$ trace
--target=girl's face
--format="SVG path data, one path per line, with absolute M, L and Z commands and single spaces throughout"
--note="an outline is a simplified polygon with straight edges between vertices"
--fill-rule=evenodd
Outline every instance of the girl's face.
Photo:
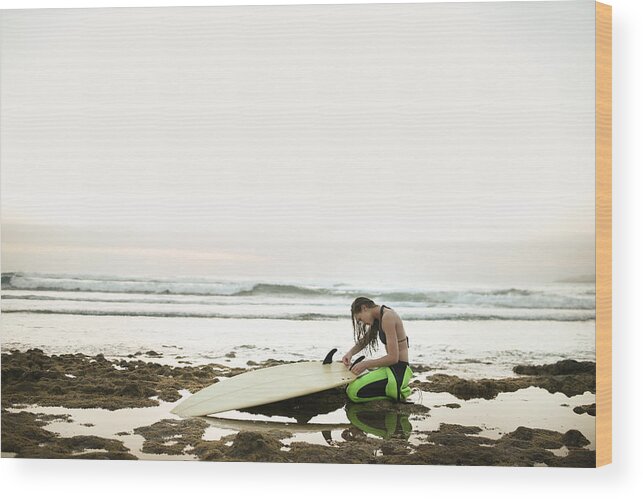
M 358 323 L 360 323 L 368 325 L 372 325 L 372 320 L 370 312 L 369 314 L 366 308 L 365 308 L 356 314 L 355 313 L 355 318 Z

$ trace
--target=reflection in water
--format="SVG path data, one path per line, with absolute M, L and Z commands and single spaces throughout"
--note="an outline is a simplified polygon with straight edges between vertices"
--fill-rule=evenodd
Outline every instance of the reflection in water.
M 312 433 L 346 429 L 350 425 L 343 423 L 334 424 L 312 423 L 304 423 L 273 421 L 267 421 L 247 419 L 237 419 L 209 416 L 198 418 L 213 427 L 240 432 L 245 431 L 268 432 L 273 431 L 287 431 L 293 433 Z
M 371 408 L 367 405 L 352 403 L 348 403 L 345 408 L 346 414 L 352 425 L 363 432 L 385 439 L 395 436 L 408 439 L 412 431 L 412 426 L 408 419 L 409 415 L 400 412 L 394 409 L 386 409 L 379 407 L 376 409 Z
M 369 434 L 381 438 L 387 439 L 393 437 L 402 438 L 406 441 L 410 438 L 413 428 L 409 418 L 409 413 L 396 406 L 385 407 L 381 405 L 349 403 L 345 405 L 344 410 L 350 424 L 342 423 L 305 423 L 278 421 L 265 421 L 243 418 L 242 412 L 231 414 L 232 417 L 205 417 L 199 418 L 214 427 L 236 431 L 265 431 L 284 430 L 294 434 L 311 433 L 321 433 L 325 442 L 331 445 L 334 440 L 332 433 L 337 430 L 341 431 L 342 438 L 346 440 L 358 439 L 360 435 Z

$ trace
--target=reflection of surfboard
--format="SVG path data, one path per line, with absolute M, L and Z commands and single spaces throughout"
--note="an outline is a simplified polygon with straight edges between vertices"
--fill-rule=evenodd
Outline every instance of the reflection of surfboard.
M 308 423 L 304 424 L 293 422 L 277 422 L 269 421 L 249 420 L 231 419 L 215 417 L 202 417 L 201 419 L 211 425 L 218 428 L 239 431 L 259 431 L 284 430 L 293 433 L 312 433 L 326 431 L 342 430 L 350 427 L 351 425 L 347 423 L 327 424 L 329 423 Z
M 255 370 L 222 380 L 196 393 L 176 406 L 171 412 L 181 416 L 202 416 L 230 410 L 251 407 L 318 392 L 350 383 L 356 377 L 342 362 L 328 362 L 314 361 L 288 364 Z

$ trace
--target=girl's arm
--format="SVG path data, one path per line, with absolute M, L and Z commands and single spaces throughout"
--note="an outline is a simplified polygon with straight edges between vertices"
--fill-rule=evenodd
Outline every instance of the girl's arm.
M 354 366 L 353 371 L 356 375 L 364 371 L 362 370 L 393 365 L 399 361 L 399 350 L 395 326 L 395 319 L 390 315 L 383 319 L 382 326 L 386 336 L 387 350 L 387 355 L 377 358 L 363 361 Z M 356 368 L 360 372 L 354 372 Z
M 358 353 L 365 348 L 365 345 L 360 344 L 360 342 L 358 342 L 343 356 L 342 361 L 347 367 L 350 366 L 351 360 L 354 355 Z
M 365 346 L 358 342 L 352 347 L 348 353 L 352 356 L 354 356 L 365 348 Z

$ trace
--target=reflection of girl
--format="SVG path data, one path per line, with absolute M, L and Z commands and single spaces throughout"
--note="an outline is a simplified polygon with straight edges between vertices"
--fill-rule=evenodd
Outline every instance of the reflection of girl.
M 411 391 L 407 384 L 413 374 L 409 366 L 408 348 L 409 344 L 401 319 L 395 311 L 385 305 L 378 305 L 368 298 L 360 297 L 355 299 L 351 307 L 351 313 L 356 344 L 343 356 L 342 361 L 346 366 L 350 366 L 351 358 L 365 348 L 371 352 L 377 348 L 378 337 L 386 347 L 387 354 L 383 357 L 361 361 L 351 368 L 352 372 L 358 375 L 369 369 L 368 373 L 361 376 L 349 384 L 346 391 L 349 398 L 355 402 L 362 402 L 390 398 L 398 401 L 407 398 Z
M 348 403 L 345 408 L 346 414 L 351 424 L 356 428 L 366 433 L 374 435 L 383 438 L 389 438 L 395 435 L 403 438 L 408 439 L 413 429 L 409 419 L 409 415 L 400 413 L 395 410 L 381 410 L 381 408 L 375 408 L 369 409 L 369 405 L 356 404 Z

